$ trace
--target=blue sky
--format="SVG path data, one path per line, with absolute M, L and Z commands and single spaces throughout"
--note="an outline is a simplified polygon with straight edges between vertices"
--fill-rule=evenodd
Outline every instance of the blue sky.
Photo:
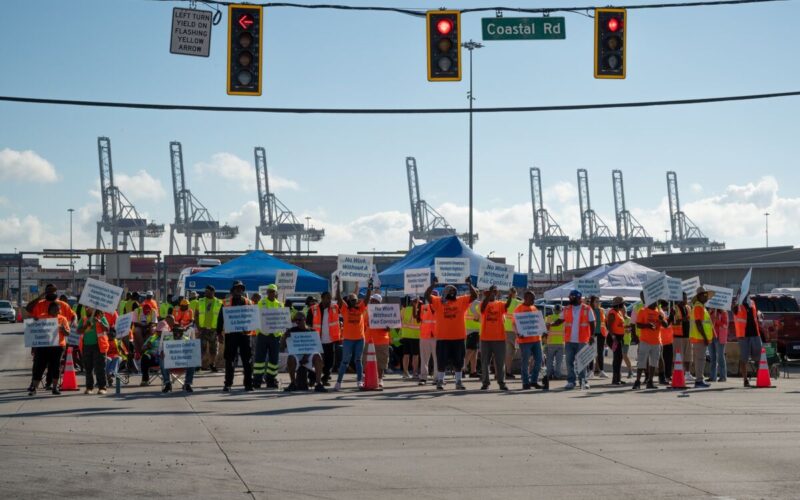
M 405 248 L 410 220 L 404 158 L 417 157 L 423 197 L 462 231 L 466 230 L 468 116 L 308 116 L 101 109 L 0 103 L 0 252 L 68 244 L 66 208 L 76 208 L 76 246 L 94 246 L 94 223 L 99 212 L 96 138 L 100 135 L 111 137 L 115 171 L 124 192 L 148 216 L 166 224 L 173 218 L 168 149 L 170 140 L 181 140 L 190 189 L 220 219 L 240 226 L 241 237 L 221 247 L 244 249 L 252 243 L 257 216 L 252 147 L 265 146 L 278 197 L 298 214 L 327 229 L 328 237 L 314 248 L 325 254 Z M 541 167 L 547 206 L 569 233 L 577 237 L 579 220 L 575 169 L 588 168 L 594 209 L 613 225 L 612 168 L 624 170 L 628 205 L 653 236 L 662 237 L 667 224 L 665 171 L 677 171 L 684 210 L 711 237 L 736 248 L 763 244 L 763 211 L 770 211 L 770 244 L 793 244 L 800 217 L 800 192 L 796 180 L 798 97 L 773 100 L 657 108 L 514 114 L 478 114 L 475 118 L 476 231 L 482 235 L 475 249 L 515 259 L 532 233 L 528 168 Z M 277 8 L 265 11 L 264 96 L 238 97 L 225 95 L 226 16 L 214 29 L 209 59 L 169 54 L 170 11 L 189 2 L 115 1 L 30 2 L 9 0 L 0 19 L 0 95 L 208 105 L 310 107 L 465 107 L 468 84 L 426 82 L 424 20 L 396 14 Z M 474 54 L 476 107 L 517 106 L 670 99 L 798 90 L 800 63 L 796 56 L 799 3 L 792 1 L 771 4 L 629 11 L 628 16 L 628 78 L 622 82 L 592 79 L 592 19 L 572 13 L 566 16 L 566 41 L 492 41 Z M 480 40 L 480 18 L 494 16 L 492 12 L 463 15 L 463 38 Z M 387 5 L 423 8 L 426 2 L 345 1 L 349 5 Z M 448 2 L 448 9 L 487 6 L 487 1 Z

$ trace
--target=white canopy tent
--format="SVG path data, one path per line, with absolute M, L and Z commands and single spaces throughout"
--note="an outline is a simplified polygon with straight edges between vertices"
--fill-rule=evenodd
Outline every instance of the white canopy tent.
M 630 300 L 638 300 L 640 291 L 647 279 L 654 275 L 660 274 L 659 272 L 631 261 L 610 266 L 602 265 L 581 277 L 581 279 L 593 278 L 599 281 L 602 298 L 611 298 L 617 296 Z M 551 290 L 546 291 L 544 295 L 545 299 L 555 299 L 566 298 L 572 290 L 576 288 L 577 280 L 572 281 Z

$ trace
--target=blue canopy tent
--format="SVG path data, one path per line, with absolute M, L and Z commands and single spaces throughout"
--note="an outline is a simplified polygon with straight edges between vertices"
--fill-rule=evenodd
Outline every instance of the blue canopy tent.
M 435 258 L 440 257 L 451 257 L 468 258 L 470 262 L 470 272 L 473 284 L 477 284 L 477 276 L 481 263 L 490 260 L 473 251 L 456 236 L 449 236 L 413 248 L 404 258 L 388 267 L 378 275 L 380 279 L 382 288 L 389 289 L 404 289 L 404 270 L 413 269 L 429 268 L 433 274 L 435 267 Z M 523 288 L 527 286 L 527 275 L 523 273 L 514 273 L 513 283 L 515 287 Z
M 321 292 L 329 289 L 327 280 L 311 272 L 283 261 L 267 253 L 260 251 L 254 251 L 216 267 L 187 277 L 185 285 L 186 290 L 202 290 L 208 285 L 214 286 L 217 291 L 224 292 L 228 291 L 235 280 L 242 280 L 248 292 L 257 292 L 259 287 L 275 283 L 277 270 L 298 270 L 296 288 L 297 292 Z

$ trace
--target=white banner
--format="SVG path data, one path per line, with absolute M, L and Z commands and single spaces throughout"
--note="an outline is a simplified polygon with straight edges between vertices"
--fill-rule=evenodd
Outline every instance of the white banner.
M 512 287 L 514 272 L 514 265 L 501 264 L 490 261 L 485 261 L 480 264 L 478 275 L 478 281 L 477 286 L 482 289 L 487 289 L 494 285 L 500 290 L 508 290 Z
M 596 348 L 594 345 L 586 344 L 578 353 L 575 358 L 575 368 L 576 372 L 579 372 L 586 368 L 595 358 L 597 354 Z
M 201 339 L 194 340 L 180 340 L 166 341 L 162 342 L 163 350 L 163 355 L 162 362 L 166 369 L 201 367 Z
M 368 304 L 369 328 L 375 329 L 384 328 L 401 328 L 401 320 L 399 304 Z
M 470 276 L 470 267 L 468 258 L 435 258 L 435 275 L 439 282 L 443 284 L 449 283 L 452 284 L 460 284 L 465 282 L 466 278 Z
M 713 286 L 711 285 L 704 285 L 707 290 L 715 292 L 714 296 L 710 298 L 705 305 L 708 308 L 715 308 L 730 311 L 732 306 L 733 290 L 729 288 Z
M 599 280 L 592 278 L 578 278 L 576 281 L 576 287 L 588 301 L 588 297 L 594 295 L 599 297 L 601 293 L 599 282 Z
M 67 337 L 66 341 L 68 346 L 79 346 L 80 340 L 80 334 L 76 331 L 71 331 Z
M 277 270 L 275 284 L 277 285 L 279 293 L 283 294 L 284 296 L 295 293 L 298 274 L 297 269 L 290 269 L 286 270 Z
M 408 269 L 404 270 L 404 293 L 407 295 L 421 295 L 429 288 L 431 281 L 431 273 L 429 268 L 422 268 L 418 269 Z
M 541 312 L 521 312 L 513 314 L 516 327 L 517 334 L 521 337 L 540 336 L 548 332 L 547 330 L 545 322 Z
M 670 301 L 680 302 L 682 299 L 683 290 L 681 278 L 674 278 L 667 276 L 665 284 L 666 284 L 666 295 L 663 299 Z
M 261 328 L 261 322 L 259 313 L 259 309 L 257 305 L 246 305 L 244 306 L 235 306 L 223 307 L 223 311 L 224 329 L 226 333 L 249 331 L 257 330 Z
M 351 255 L 339 254 L 338 259 L 337 271 L 340 281 L 354 281 L 367 283 L 372 276 L 372 256 L 356 255 Z
M 300 356 L 308 354 L 323 353 L 320 336 L 316 331 L 306 331 L 304 332 L 291 332 L 290 336 L 286 339 L 287 350 L 290 355 Z
M 373 281 L 373 288 L 377 290 L 381 288 L 381 281 L 378 274 L 377 267 L 374 263 L 372 266 L 372 273 L 371 278 Z
M 744 278 L 740 287 L 739 300 L 740 303 L 743 303 L 745 298 L 749 294 L 752 272 L 752 268 L 750 268 Z
M 696 293 L 696 289 L 701 286 L 701 284 L 699 276 L 696 276 L 689 279 L 682 281 L 682 286 L 683 292 L 687 294 L 688 299 L 690 300 L 694 297 Z
M 58 322 L 57 318 L 37 319 L 26 319 L 24 323 L 24 346 L 27 348 L 51 347 L 59 345 Z
M 290 315 L 291 315 L 290 308 L 283 307 L 281 308 L 260 308 L 260 330 L 265 333 L 274 333 L 278 332 L 282 333 L 292 326 Z
M 650 277 L 645 283 L 643 287 L 644 297 L 644 303 L 645 307 L 662 299 L 667 295 L 667 276 L 664 274 L 658 274 Z
M 91 278 L 87 278 L 85 285 L 80 297 L 79 303 L 85 306 L 111 313 L 117 310 L 118 304 L 123 293 L 123 289 L 113 285 Z
M 133 312 L 118 316 L 115 326 L 116 334 L 116 338 L 124 338 L 129 336 L 133 320 Z

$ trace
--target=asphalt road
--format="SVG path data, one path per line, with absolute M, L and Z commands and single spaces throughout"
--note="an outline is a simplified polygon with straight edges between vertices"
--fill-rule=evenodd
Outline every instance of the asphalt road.
M 800 373 L 776 381 L 777 389 L 744 389 L 737 378 L 702 391 L 630 391 L 594 381 L 591 391 L 562 392 L 560 382 L 551 393 L 521 392 L 519 380 L 511 382 L 512 392 L 478 392 L 479 383 L 469 381 L 467 393 L 438 392 L 389 376 L 385 392 L 355 393 L 351 375 L 346 381 L 347 392 L 323 394 L 285 394 L 272 391 L 221 393 L 222 375 L 199 375 L 195 393 L 162 395 L 156 387 L 139 388 L 135 378 L 120 397 L 67 393 L 57 397 L 45 392 L 30 398 L 24 391 L 30 380 L 30 358 L 24 347 L 20 328 L 3 324 L 0 333 L 0 498 L 73 498 L 148 497 L 326 499 L 420 498 L 485 499 L 538 498 L 800 498 Z

